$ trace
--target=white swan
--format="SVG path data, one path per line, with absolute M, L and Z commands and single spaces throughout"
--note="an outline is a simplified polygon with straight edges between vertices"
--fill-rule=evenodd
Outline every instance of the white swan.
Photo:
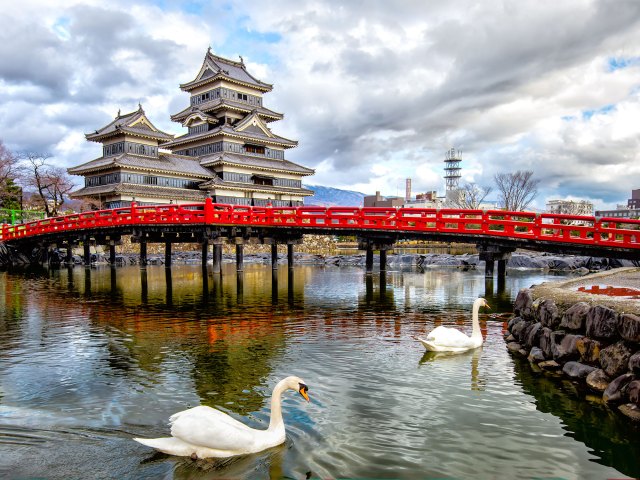
M 470 337 L 456 329 L 440 326 L 431 331 L 428 335 L 426 339 L 419 337 L 414 337 L 422 343 L 428 351 L 439 352 L 462 352 L 480 347 L 483 343 L 483 339 L 478 318 L 479 308 L 482 306 L 489 308 L 489 306 L 484 298 L 479 298 L 474 301 L 472 312 L 472 333 Z
M 135 441 L 168 454 L 201 458 L 220 458 L 243 454 L 254 453 L 280 444 L 285 441 L 285 427 L 281 410 L 281 394 L 288 389 L 296 390 L 309 402 L 308 388 L 302 379 L 294 376 L 289 376 L 279 382 L 274 388 L 271 399 L 271 414 L 269 426 L 265 431 L 251 428 L 220 411 L 207 406 L 200 406 L 178 412 L 170 417 L 171 437 L 151 439 L 134 438 Z

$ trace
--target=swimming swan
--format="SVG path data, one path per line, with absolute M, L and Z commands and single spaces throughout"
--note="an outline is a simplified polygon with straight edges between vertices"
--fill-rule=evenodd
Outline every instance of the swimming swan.
M 220 411 L 207 406 L 199 406 L 176 413 L 170 417 L 171 437 L 151 439 L 134 438 L 135 441 L 168 454 L 201 458 L 220 458 L 243 454 L 254 453 L 280 444 L 285 441 L 285 427 L 281 410 L 281 394 L 288 389 L 296 390 L 309 402 L 308 388 L 302 379 L 294 376 L 289 376 L 278 383 L 274 388 L 271 399 L 271 414 L 269 426 L 265 431 L 251 428 Z
M 478 313 L 481 306 L 489 308 L 489 306 L 484 298 L 479 298 L 474 301 L 472 312 L 472 333 L 470 337 L 456 329 L 440 326 L 431 331 L 428 335 L 426 339 L 419 337 L 414 337 L 422 343 L 428 351 L 439 352 L 462 352 L 480 347 L 483 343 L 483 339 L 479 324 Z

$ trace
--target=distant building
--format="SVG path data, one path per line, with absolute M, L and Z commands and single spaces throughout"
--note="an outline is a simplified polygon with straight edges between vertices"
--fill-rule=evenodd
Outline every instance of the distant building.
M 576 201 L 572 200 L 549 200 L 546 205 L 546 211 L 549 213 L 561 214 L 580 215 L 590 216 L 593 215 L 593 204 L 585 200 L 580 200 Z
M 430 191 L 428 192 L 416 194 L 415 199 L 405 202 L 404 207 L 409 208 L 443 208 L 445 204 L 444 198 L 438 197 L 436 191 Z
M 628 200 L 627 205 L 617 205 L 616 210 L 600 210 L 595 212 L 595 215 L 601 217 L 628 218 L 640 218 L 640 189 L 636 189 L 631 191 L 631 198 Z
M 632 198 L 628 199 L 628 203 L 627 205 L 629 209 L 640 209 L 640 189 L 635 189 L 637 190 L 632 190 Z
M 404 203 L 404 199 L 400 197 L 385 197 L 381 196 L 379 191 L 376 191 L 376 196 L 364 196 L 364 207 L 402 207 Z
M 119 114 L 108 125 L 86 136 L 87 140 L 102 143 L 102 157 L 68 169 L 69 174 L 84 176 L 85 186 L 72 193 L 70 197 L 87 200 L 99 208 L 115 208 L 129 205 L 134 201 L 141 205 L 200 202 L 209 196 L 214 202 L 241 205 L 299 206 L 313 192 L 302 186 L 302 178 L 314 174 L 313 170 L 286 160 L 284 151 L 297 146 L 297 142 L 274 134 L 267 124 L 284 118 L 282 114 L 264 108 L 262 100 L 263 94 L 272 91 L 272 86 L 257 79 L 248 72 L 242 59 L 238 62 L 213 55 L 209 49 L 195 79 L 179 86 L 190 95 L 189 106 L 170 118 L 189 130 L 186 134 L 177 137 L 158 130 L 147 117 L 141 105 L 136 111 L 123 115 Z

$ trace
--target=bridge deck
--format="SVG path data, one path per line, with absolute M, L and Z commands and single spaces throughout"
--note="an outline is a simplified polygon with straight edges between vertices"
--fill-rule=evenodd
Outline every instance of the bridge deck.
M 131 234 L 135 229 L 162 232 L 190 232 L 204 228 L 225 230 L 224 236 L 255 236 L 281 238 L 304 234 L 353 235 L 388 243 L 403 239 L 421 238 L 558 252 L 640 259 L 640 220 L 586 216 L 492 210 L 396 208 L 324 207 L 313 206 L 292 208 L 237 206 L 214 204 L 209 200 L 204 203 L 180 205 L 138 206 L 108 210 L 92 211 L 45 219 L 17 225 L 3 225 L 0 232 L 0 241 L 10 243 L 56 242 L 76 236 Z M 178 235 L 176 239 L 164 241 L 186 241 Z

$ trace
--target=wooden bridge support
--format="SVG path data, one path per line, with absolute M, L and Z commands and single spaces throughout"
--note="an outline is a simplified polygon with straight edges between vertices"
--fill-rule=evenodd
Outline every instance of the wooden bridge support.
M 477 248 L 479 252 L 479 259 L 485 261 L 485 278 L 493 278 L 495 262 L 498 261 L 498 276 L 502 278 L 506 277 L 506 264 L 515 248 L 506 248 L 493 245 L 479 244 L 478 243 Z
M 116 260 L 115 242 L 110 242 L 109 247 L 109 261 L 111 266 L 115 266 Z
M 387 259 L 387 249 L 381 247 L 380 252 L 380 271 L 382 272 L 386 271 Z
M 143 240 L 140 241 L 139 256 L 139 262 L 140 266 L 146 266 L 148 262 L 147 255 L 147 242 Z
M 222 272 L 222 255 L 223 247 L 221 239 L 215 239 L 213 245 L 213 272 L 221 274 Z
M 201 263 L 203 270 L 206 268 L 208 257 L 209 244 L 208 239 L 204 239 L 201 243 Z
M 88 238 L 83 239 L 83 261 L 85 266 L 90 266 L 91 264 L 90 242 Z
M 166 241 L 165 244 L 165 258 L 164 262 L 165 268 L 169 268 L 171 267 L 172 259 L 172 245 L 171 241 Z
M 374 256 L 374 250 L 379 250 L 380 271 L 386 271 L 387 265 L 387 251 L 392 248 L 393 240 L 386 238 L 368 238 L 358 238 L 358 250 L 365 250 L 365 266 L 366 274 L 370 276 L 373 272 Z
M 291 269 L 294 267 L 294 244 L 292 243 L 288 243 L 287 246 L 287 256 L 288 268 Z
M 72 242 L 66 242 L 66 251 L 65 262 L 68 266 L 73 264 L 73 246 Z
M 373 246 L 369 243 L 366 248 L 365 261 L 365 267 L 366 273 L 367 275 L 371 275 L 373 271 Z
M 244 239 L 241 237 L 235 237 L 236 260 L 236 268 L 237 272 L 243 272 L 243 263 L 244 243 Z
M 274 241 L 271 245 L 271 265 L 273 270 L 277 270 L 278 266 L 278 254 L 277 243 Z

